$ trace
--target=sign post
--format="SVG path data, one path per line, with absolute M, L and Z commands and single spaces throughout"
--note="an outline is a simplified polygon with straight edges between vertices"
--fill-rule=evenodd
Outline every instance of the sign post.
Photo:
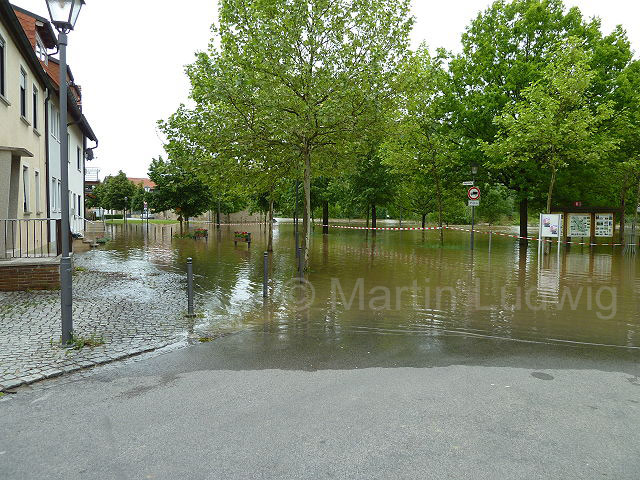
M 475 210 L 476 206 L 479 206 L 479 200 L 481 195 L 480 190 L 477 186 L 471 186 L 468 190 L 469 206 L 471 206 L 472 210 L 471 236 L 471 250 L 475 249 L 474 248 L 474 238 L 475 216 Z

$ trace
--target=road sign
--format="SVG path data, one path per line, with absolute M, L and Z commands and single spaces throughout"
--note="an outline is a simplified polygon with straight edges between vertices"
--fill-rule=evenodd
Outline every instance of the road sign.
M 475 186 L 468 188 L 468 196 L 469 200 L 479 200 L 481 194 L 479 188 Z
M 143 207 L 144 205 L 144 210 L 147 210 L 148 206 L 147 202 L 145 201 L 144 200 Z
M 638 205 L 637 210 L 638 213 L 640 213 L 640 205 Z
M 461 184 L 464 186 L 472 186 L 474 185 L 474 181 L 466 181 Z
M 474 207 L 478 207 L 480 205 L 480 201 L 478 200 L 469 200 L 468 203 L 469 206 Z

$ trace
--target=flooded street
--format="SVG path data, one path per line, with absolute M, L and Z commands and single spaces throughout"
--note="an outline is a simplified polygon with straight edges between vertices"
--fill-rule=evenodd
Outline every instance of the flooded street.
M 457 478 L 462 479 L 596 478 L 638 479 L 640 385 L 636 260 L 606 247 L 562 252 L 559 259 L 555 249 L 539 263 L 535 245 L 521 251 L 513 239 L 494 236 L 489 254 L 488 235 L 478 234 L 473 259 L 468 248 L 468 233 L 446 230 L 444 247 L 439 246 L 439 232 L 381 231 L 375 235 L 357 230 L 333 230 L 324 238 L 317 227 L 313 239 L 310 271 L 303 289 L 295 276 L 294 237 L 291 224 L 275 227 L 269 299 L 262 300 L 264 234 L 260 226 L 225 227 L 207 240 L 171 239 L 171 226 L 151 226 L 149 235 L 138 225 L 111 228 L 112 243 L 78 255 L 75 261 L 95 276 L 127 271 L 131 276 L 119 291 L 108 284 L 103 293 L 118 303 L 129 297 L 138 314 L 118 320 L 105 315 L 108 325 L 134 321 L 147 330 L 158 309 L 185 311 L 185 259 L 192 256 L 197 285 L 195 328 L 166 318 L 191 338 L 190 347 L 158 351 L 34 385 L 2 401 L 1 427 L 10 434 L 0 439 L 0 465 L 8 478 L 21 478 L 26 464 L 33 478 L 338 478 L 373 479 Z M 252 231 L 253 245 L 233 244 L 233 229 Z M 200 341 L 208 330 L 212 341 Z
M 269 299 L 262 298 L 263 256 L 267 240 L 263 225 L 223 226 L 219 234 L 211 226 L 209 240 L 171 239 L 178 226 L 149 225 L 149 234 L 141 224 L 108 227 L 113 240 L 100 252 L 105 268 L 144 269 L 146 261 L 162 268 L 184 273 L 187 256 L 193 258 L 197 294 L 196 309 L 214 329 L 268 333 L 277 348 L 318 344 L 340 347 L 363 345 L 380 350 L 406 349 L 418 356 L 424 348 L 432 352 L 479 338 L 504 340 L 509 342 L 608 347 L 628 354 L 640 348 L 640 280 L 637 276 L 638 258 L 623 255 L 620 247 L 573 247 L 558 252 L 555 246 L 540 259 L 535 241 L 524 249 L 512 238 L 476 232 L 476 249 L 471 255 L 468 232 L 444 230 L 444 246 L 440 247 L 438 231 L 369 231 L 332 229 L 329 235 L 322 236 L 320 227 L 314 228 L 309 269 L 304 285 L 297 281 L 293 226 L 285 223 L 274 226 L 274 251 L 270 263 Z M 234 247 L 233 232 L 238 229 L 252 232 L 253 241 L 250 249 L 243 242 Z

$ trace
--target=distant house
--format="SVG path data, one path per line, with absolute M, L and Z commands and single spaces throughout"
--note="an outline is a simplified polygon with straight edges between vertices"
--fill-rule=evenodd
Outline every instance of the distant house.
M 136 186 L 141 185 L 142 185 L 145 191 L 148 192 L 155 190 L 156 184 L 148 178 L 128 177 L 128 180 L 135 184 Z

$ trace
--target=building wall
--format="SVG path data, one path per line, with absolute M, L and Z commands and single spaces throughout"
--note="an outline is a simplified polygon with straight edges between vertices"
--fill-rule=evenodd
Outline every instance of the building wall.
M 47 96 L 46 88 L 37 78 L 17 46 L 14 38 L 10 36 L 6 27 L 0 20 L 0 35 L 5 44 L 5 64 L 6 80 L 4 97 L 0 97 L 0 189 L 0 219 L 12 218 L 25 219 L 46 219 L 46 163 L 45 100 Z M 21 69 L 27 74 L 26 95 L 26 117 L 22 119 L 20 109 L 20 93 Z M 34 85 L 37 92 L 37 129 L 34 122 Z M 23 208 L 25 187 L 24 176 L 26 172 L 28 208 Z M 31 153 L 32 157 L 20 153 L 16 153 L 15 149 L 24 149 Z M 0 249 L 7 247 L 3 244 Z
M 55 259 L 46 260 L 44 259 L 25 262 L 21 260 L 11 260 L 0 263 L 0 291 L 22 291 L 30 289 L 35 290 L 43 290 L 60 289 L 60 284 L 59 261 Z
M 73 233 L 82 233 L 84 229 L 84 148 L 84 138 L 82 132 L 77 125 L 72 125 L 68 128 L 69 140 L 69 160 L 68 164 L 70 219 L 70 226 Z M 49 157 L 49 181 L 50 188 L 49 199 L 51 208 L 50 214 L 51 218 L 57 219 L 61 218 L 61 181 L 60 146 L 62 131 L 54 119 L 59 117 L 59 102 L 55 94 L 50 103 L 50 118 L 48 135 L 50 144 Z M 80 156 L 80 168 L 78 168 L 78 148 Z M 78 206 L 78 197 L 81 201 Z

